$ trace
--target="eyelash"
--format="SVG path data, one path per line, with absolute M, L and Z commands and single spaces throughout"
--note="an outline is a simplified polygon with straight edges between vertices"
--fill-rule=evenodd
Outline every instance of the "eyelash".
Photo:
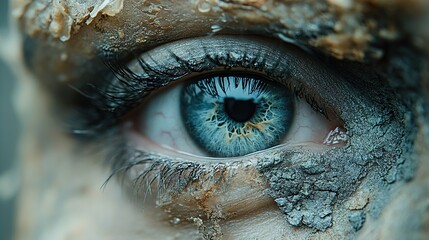
M 233 166 L 243 165 L 243 163 L 238 161 L 234 161 L 226 163 L 215 163 L 206 165 L 184 160 L 165 157 L 148 153 L 129 147 L 123 147 L 116 146 L 111 153 L 116 157 L 110 159 L 114 164 L 112 172 L 103 185 L 104 187 L 114 177 L 122 178 L 123 185 L 127 182 L 123 179 L 131 179 L 131 185 L 127 185 L 138 196 L 143 195 L 143 201 L 152 194 L 152 188 L 156 186 L 157 201 L 160 200 L 159 196 L 166 192 L 173 193 L 179 193 L 192 184 L 197 183 L 201 185 L 214 184 L 218 186 L 222 186 L 230 180 L 234 174 Z M 132 175 L 129 171 L 137 166 L 144 169 L 136 175 Z
M 240 73 L 233 73 L 237 76 L 241 76 L 245 79 L 241 85 L 241 89 L 248 90 L 248 93 L 251 94 L 257 91 L 257 94 L 254 96 L 258 96 L 266 90 L 268 83 L 261 81 L 256 81 L 255 78 L 249 78 L 252 74 L 243 73 L 239 72 Z M 200 88 L 205 90 L 209 94 L 212 96 L 219 96 L 219 91 L 216 85 L 216 81 L 209 77 L 212 75 L 207 75 L 199 76 L 196 83 Z M 219 86 L 221 93 L 225 94 L 227 91 L 225 84 L 223 84 L 223 81 L 219 81 Z M 220 78 L 224 77 L 222 73 L 214 73 L 215 76 Z M 226 81 L 229 85 L 232 80 L 226 77 Z M 206 78 L 211 80 L 203 81 L 198 81 L 198 79 L 206 79 Z M 239 82 L 235 82 L 235 87 L 239 86 Z
M 234 68 L 240 68 L 244 71 L 253 71 L 257 73 L 265 75 L 269 78 L 276 80 L 291 90 L 297 98 L 303 99 L 317 112 L 321 113 L 329 120 L 331 116 L 328 109 L 333 110 L 321 98 L 317 96 L 317 91 L 312 91 L 302 82 L 297 81 L 290 75 L 291 70 L 289 66 L 287 68 L 277 69 L 281 63 L 281 59 L 277 59 L 272 69 L 263 69 L 267 61 L 267 54 L 265 51 L 265 56 L 261 56 L 263 51 L 260 48 L 256 54 L 245 51 L 241 61 L 237 60 L 233 60 L 227 55 L 226 57 L 221 54 L 211 56 L 205 48 L 205 56 L 198 61 L 204 61 L 196 64 L 182 58 L 169 50 L 170 67 L 173 66 L 175 68 L 167 68 L 158 63 L 150 56 L 145 59 L 141 57 L 135 58 L 140 70 L 145 74 L 140 74 L 125 64 L 121 61 L 114 59 L 106 59 L 104 62 L 108 69 L 107 78 L 103 77 L 93 83 L 80 87 L 74 87 L 79 93 L 89 100 L 91 106 L 96 109 L 82 113 L 84 119 L 92 117 L 98 120 L 87 121 L 81 126 L 74 125 L 71 132 L 78 136 L 91 139 L 101 135 L 103 132 L 119 123 L 124 116 L 143 101 L 147 95 L 151 92 L 172 82 L 180 79 L 184 76 L 190 73 L 221 71 L 227 71 Z M 154 63 L 147 62 L 149 59 Z

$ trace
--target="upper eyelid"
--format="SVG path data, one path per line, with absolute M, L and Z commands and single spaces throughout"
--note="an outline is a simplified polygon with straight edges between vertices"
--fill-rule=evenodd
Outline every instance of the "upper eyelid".
M 341 79 L 338 75 L 303 51 L 289 44 L 270 39 L 252 36 L 234 36 L 226 35 L 182 40 L 164 45 L 144 53 L 124 66 L 122 62 L 108 61 L 108 65 L 113 66 L 115 76 L 102 77 L 95 83 L 86 85 L 92 93 L 92 104 L 95 110 L 90 113 L 97 112 L 104 115 L 99 118 L 101 122 L 110 119 L 110 123 L 100 124 L 99 131 L 106 127 L 113 126 L 123 115 L 140 102 L 148 92 L 165 85 L 190 73 L 211 70 L 215 67 L 228 66 L 228 59 L 232 50 L 244 54 L 243 58 L 251 54 L 249 63 L 242 59 L 239 65 L 247 64 L 248 69 L 254 69 L 259 67 L 266 68 L 264 60 L 268 57 L 277 58 L 267 71 L 271 71 L 271 76 L 289 87 L 295 87 L 298 97 L 315 96 L 309 100 L 323 103 L 322 108 L 318 107 L 318 112 L 326 108 L 338 110 L 335 115 L 339 116 L 341 112 L 350 108 L 350 103 L 355 108 L 364 108 L 366 104 L 360 103 L 358 99 L 350 89 L 345 79 Z M 73 129 L 89 129 L 93 126 L 78 126 Z M 204 46 L 216 43 L 216 47 L 206 47 Z M 93 136 L 97 136 L 96 131 L 91 131 Z M 283 68 L 279 70 L 278 65 L 282 63 Z M 272 45 L 266 47 L 267 42 Z M 273 76 L 273 72 L 280 75 Z M 214 55 L 218 59 L 212 59 Z M 311 93 L 306 92 L 310 89 Z
M 227 39 L 226 45 L 239 44 L 237 43 L 244 42 L 238 50 L 231 46 L 228 50 L 239 52 L 244 54 L 241 58 L 247 58 L 247 54 L 257 54 L 248 58 L 253 62 L 246 62 L 246 60 L 228 60 L 234 56 L 223 53 L 213 53 L 213 51 L 221 51 L 212 47 L 208 48 L 204 45 L 219 43 L 219 39 L 212 41 L 213 37 L 209 39 L 201 39 L 187 40 L 178 44 L 167 45 L 141 55 L 126 66 L 114 66 L 113 70 L 116 76 L 119 80 L 119 84 L 132 85 L 150 92 L 154 88 L 165 85 L 181 77 L 193 72 L 209 71 L 216 67 L 230 67 L 234 64 L 238 64 L 245 65 L 246 70 L 255 70 L 268 71 L 272 70 L 280 76 L 274 76 L 272 72 L 270 77 L 275 78 L 282 83 L 286 85 L 292 80 L 301 80 L 300 84 L 312 85 L 307 83 L 307 79 L 297 79 L 306 71 L 301 69 L 308 66 L 298 66 L 299 63 L 307 63 L 299 61 L 299 57 L 296 52 L 291 53 L 288 57 L 283 57 L 277 54 L 273 54 L 274 48 L 259 45 L 254 42 L 246 42 L 244 38 L 238 39 Z M 274 66 L 267 66 L 265 62 L 267 58 L 273 58 L 277 58 L 274 63 Z M 260 49 L 243 51 L 248 46 L 253 48 L 256 46 Z M 194 48 L 201 48 L 196 50 L 196 54 L 188 52 Z M 318 80 L 324 74 L 313 74 L 318 76 L 314 82 Z M 283 62 L 282 69 L 276 69 L 281 62 Z M 323 73 L 332 78 L 332 73 Z M 186 50 L 182 51 L 173 48 L 174 47 Z M 259 54 L 265 54 L 262 58 Z M 112 84 L 114 88 L 119 87 Z M 220 43 L 224 40 L 222 37 Z M 304 58 L 310 56 L 301 56 Z M 152 84 L 157 86 L 149 86 Z M 314 94 L 318 94 L 315 90 Z
M 204 71 L 212 70 L 213 66 L 218 67 L 231 67 L 233 61 L 227 58 L 232 58 L 232 54 L 227 51 L 235 51 L 244 54 L 244 59 L 247 54 L 254 54 L 248 59 L 262 62 L 255 62 L 235 61 L 237 65 L 245 65 L 246 71 L 253 70 L 262 70 L 272 78 L 289 87 L 307 88 L 312 90 L 311 95 L 316 96 L 314 100 L 321 102 L 325 102 L 326 96 L 340 95 L 339 91 L 333 94 L 331 85 L 334 85 L 344 93 L 348 91 L 346 81 L 338 76 L 335 72 L 330 70 L 320 62 L 297 47 L 283 42 L 256 37 L 248 36 L 217 36 L 208 38 L 187 39 L 177 43 L 167 44 L 141 55 L 140 57 L 128 64 L 127 68 L 131 65 L 134 71 L 142 75 L 141 79 L 137 79 L 136 85 L 143 81 L 151 80 L 153 74 L 146 75 L 145 69 L 139 69 L 143 61 L 147 67 L 153 66 L 150 70 L 156 74 L 160 73 L 161 78 L 164 74 L 164 79 L 157 79 L 159 86 L 163 86 L 190 73 Z M 334 99 L 330 99 L 322 109 L 317 109 L 323 111 L 325 107 L 335 108 L 344 105 L 344 101 L 340 104 Z M 265 62 L 267 58 L 275 58 L 273 66 L 268 67 Z M 201 64 L 197 62 L 203 62 L 208 60 L 211 66 L 201 69 Z M 305 97 L 305 91 L 298 89 L 300 97 Z M 217 47 L 204 47 L 207 45 L 218 43 Z M 278 69 L 278 65 L 282 63 L 282 69 Z M 163 69 L 156 69 L 157 66 L 163 66 Z M 274 45 L 266 46 L 267 42 Z M 347 99 L 349 94 L 343 94 Z M 229 46 L 222 49 L 222 45 Z M 214 55 L 218 59 L 211 59 Z M 288 55 L 283 56 L 277 52 Z M 254 49 L 248 49 L 243 52 L 247 47 Z M 280 75 L 274 77 L 274 73 Z M 235 48 L 234 45 L 241 45 Z M 294 86 L 290 85 L 293 82 Z

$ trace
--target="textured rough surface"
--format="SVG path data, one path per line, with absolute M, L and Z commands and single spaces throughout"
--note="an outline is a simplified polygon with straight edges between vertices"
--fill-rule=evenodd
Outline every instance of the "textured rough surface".
M 111 1 L 110 11 L 106 1 L 17 1 L 15 13 L 25 37 L 24 49 L 29 75 L 16 56 L 19 47 L 16 40 L 12 53 L 0 43 L 2 56 L 7 58 L 22 81 L 19 92 L 19 108 L 25 127 L 22 151 L 24 177 L 19 220 L 19 237 L 32 240 L 36 234 L 41 239 L 132 239 L 170 237 L 180 239 L 206 238 L 253 239 L 257 236 L 271 236 L 275 239 L 425 239 L 429 234 L 429 185 L 428 142 L 429 136 L 427 102 L 429 83 L 427 52 L 427 0 L 344 0 L 306 1 L 243 0 L 125 1 L 120 11 L 121 1 Z M 344 60 L 340 63 L 326 59 L 326 64 L 338 71 L 353 93 L 329 91 L 325 99 L 345 103 L 338 113 L 345 122 L 350 138 L 347 147 L 325 149 L 319 152 L 303 148 L 288 148 L 258 156 L 256 163 L 247 164 L 248 169 L 238 178 L 233 165 L 221 165 L 221 173 L 235 173 L 232 184 L 219 186 L 216 181 L 204 181 L 193 177 L 176 180 L 177 175 L 191 172 L 186 163 L 173 165 L 158 165 L 169 178 L 171 184 L 183 187 L 158 203 L 159 208 L 137 208 L 121 196 L 123 186 L 114 181 L 109 186 L 113 191 L 100 192 L 99 187 L 111 172 L 99 166 L 104 156 L 76 151 L 75 140 L 65 136 L 52 106 L 67 95 L 66 88 L 53 88 L 59 99 L 52 97 L 45 86 L 87 80 L 97 77 L 92 70 L 98 69 L 100 52 L 112 54 L 146 50 L 180 38 L 241 33 L 266 35 Z M 209 177 L 218 174 L 211 168 L 198 168 L 207 171 Z M 79 150 L 91 148 L 79 145 Z M 136 206 L 142 206 L 140 197 Z
M 374 218 L 378 217 L 390 195 L 400 184 L 413 178 L 416 167 L 416 162 L 414 154 L 414 143 L 416 135 L 416 111 L 420 106 L 413 92 L 403 98 L 396 98 L 388 91 L 383 92 L 382 88 L 372 87 L 378 90 L 377 97 L 368 88 L 362 87 L 369 95 L 356 96 L 357 99 L 364 97 L 366 107 L 350 106 L 340 113 L 341 118 L 345 120 L 349 132 L 352 136 L 348 147 L 341 149 L 332 149 L 322 153 L 318 153 L 297 149 L 280 153 L 275 157 L 271 157 L 259 161 L 258 170 L 265 175 L 269 182 L 271 187 L 268 192 L 275 200 L 280 209 L 286 214 L 288 222 L 294 226 L 305 226 L 319 230 L 325 230 L 331 227 L 335 216 L 339 226 L 339 219 L 348 217 L 351 225 L 355 231 L 363 227 L 366 212 Z M 392 86 L 406 87 L 403 83 L 405 75 L 398 74 L 408 70 L 407 79 L 413 81 L 410 77 L 414 73 L 421 72 L 419 54 L 414 52 L 405 57 L 403 50 L 399 49 L 391 53 L 392 61 L 396 62 L 395 58 L 401 56 L 402 61 L 407 64 L 401 64 L 401 68 L 394 71 L 396 75 L 387 77 L 392 82 Z M 354 79 L 365 79 L 365 72 L 356 66 L 350 69 L 345 66 L 346 72 L 361 71 Z M 340 102 L 350 102 L 339 92 L 335 97 L 341 99 Z M 361 210 L 360 220 L 355 214 L 355 210 Z M 394 64 L 389 64 L 390 67 L 400 67 Z M 361 92 L 356 89 L 349 92 Z M 389 112 L 394 108 L 398 112 Z M 358 189 L 361 184 L 363 191 Z M 411 113 L 408 109 L 414 109 Z M 369 193 L 367 189 L 373 189 Z M 366 122 L 361 121 L 364 117 Z
M 365 212 L 354 212 L 349 215 L 349 219 L 350 223 L 355 231 L 357 231 L 361 229 L 365 221 L 366 217 L 366 216 Z
M 91 23 L 93 19 L 99 15 L 103 15 L 113 16 L 119 13 L 123 7 L 123 0 L 96 0 L 82 1 L 68 0 L 64 1 L 58 0 L 45 0 L 39 1 L 22 0 L 18 1 L 14 1 L 14 17 L 22 20 L 27 27 L 27 34 L 34 35 L 40 33 L 46 33 L 51 35 L 64 41 L 68 41 L 71 35 L 79 30 L 83 26 Z
M 187 0 L 182 3 L 193 7 L 201 14 L 210 16 L 214 32 L 220 29 L 228 29 L 230 24 L 245 25 L 251 23 L 256 27 L 270 21 L 270 26 L 267 30 L 278 35 L 282 38 L 304 43 L 316 47 L 337 58 L 364 61 L 372 59 L 378 59 L 384 56 L 383 43 L 402 39 L 412 31 L 412 40 L 416 46 L 429 50 L 425 43 L 429 36 L 429 30 L 424 27 L 428 17 L 424 13 L 429 7 L 429 2 L 422 0 L 409 1 L 405 0 L 386 1 L 382 0 L 337 0 L 315 1 L 308 0 L 298 1 L 250 0 L 236 0 L 232 1 L 220 0 Z M 52 36 L 66 41 L 83 26 L 92 23 L 96 16 L 101 15 L 115 16 L 120 13 L 125 3 L 131 5 L 133 1 L 125 2 L 121 0 L 62 1 L 56 0 L 42 0 L 38 1 L 24 0 L 16 0 L 14 4 L 14 14 L 25 27 L 25 31 L 32 36 L 39 34 Z M 147 11 L 153 13 L 159 12 L 162 8 L 156 7 L 156 1 L 147 1 Z M 162 19 L 157 19 L 155 14 L 154 23 L 162 24 Z M 119 37 L 125 33 L 119 30 Z

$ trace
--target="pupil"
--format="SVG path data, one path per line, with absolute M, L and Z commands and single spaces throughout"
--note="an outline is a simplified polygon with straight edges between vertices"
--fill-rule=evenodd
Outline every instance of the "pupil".
M 237 122 L 245 122 L 251 119 L 254 114 L 256 110 L 256 104 L 251 99 L 249 100 L 239 100 L 232 98 L 225 98 L 224 101 L 224 107 L 225 111 L 229 117 L 233 120 Z

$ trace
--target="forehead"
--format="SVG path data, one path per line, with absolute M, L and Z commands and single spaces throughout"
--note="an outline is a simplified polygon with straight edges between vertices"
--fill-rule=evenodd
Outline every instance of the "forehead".
M 384 52 L 376 46 L 382 41 L 400 37 L 401 26 L 394 21 L 400 14 L 405 16 L 409 13 L 415 14 L 424 9 L 424 1 L 385 1 L 381 0 L 361 1 L 344 0 L 294 1 L 259 0 L 187 0 L 181 1 L 159 0 L 118 0 L 62 1 L 35 0 L 31 1 L 13 1 L 14 14 L 19 20 L 26 33 L 32 36 L 53 38 L 63 42 L 77 42 L 85 47 L 86 51 L 92 51 L 93 46 L 100 46 L 106 44 L 113 48 L 122 49 L 147 48 L 153 45 L 182 38 L 212 34 L 222 31 L 235 33 L 240 32 L 276 35 L 285 41 L 295 41 L 315 47 L 335 57 L 361 61 L 366 59 L 381 58 Z

